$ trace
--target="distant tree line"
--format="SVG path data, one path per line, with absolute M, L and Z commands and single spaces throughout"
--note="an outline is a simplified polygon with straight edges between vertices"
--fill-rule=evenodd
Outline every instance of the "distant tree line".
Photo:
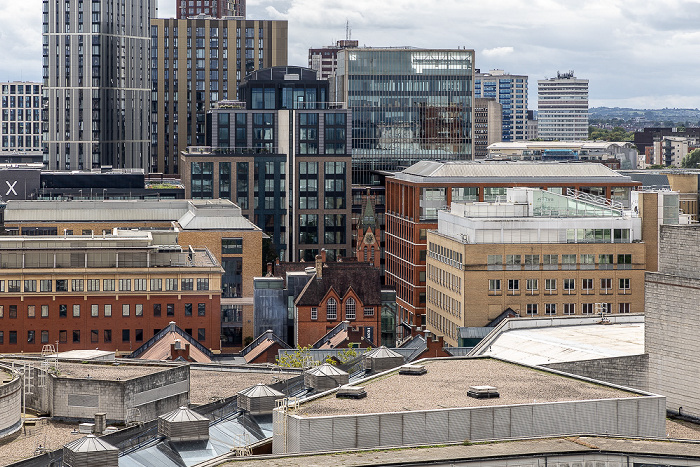
M 598 140 L 616 142 L 632 142 L 634 137 L 634 132 L 628 131 L 621 127 L 617 126 L 610 130 L 589 126 L 589 140 Z

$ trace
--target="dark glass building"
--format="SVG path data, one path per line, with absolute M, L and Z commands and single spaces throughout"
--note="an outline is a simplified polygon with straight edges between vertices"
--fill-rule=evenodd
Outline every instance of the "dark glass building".
M 189 147 L 181 156 L 181 174 L 188 198 L 227 198 L 238 204 L 245 215 L 269 235 L 277 256 L 284 261 L 312 260 L 323 248 L 330 260 L 352 254 L 350 187 L 350 112 L 346 109 L 328 102 L 328 81 L 317 79 L 315 71 L 300 67 L 274 67 L 253 72 L 246 77 L 239 88 L 239 95 L 246 102 L 234 101 L 221 102 L 207 114 L 207 147 Z
M 352 138 L 353 183 L 366 185 L 378 183 L 372 172 L 380 170 L 395 170 L 425 159 L 460 160 L 473 159 L 472 127 L 473 111 L 474 51 L 465 49 L 439 50 L 404 48 L 347 48 L 339 51 L 333 100 L 346 102 L 353 115 Z

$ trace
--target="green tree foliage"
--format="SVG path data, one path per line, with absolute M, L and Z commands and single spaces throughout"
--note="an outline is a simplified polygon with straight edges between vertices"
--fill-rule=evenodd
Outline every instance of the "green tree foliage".
M 614 142 L 632 142 L 634 137 L 634 132 L 628 132 L 623 128 L 618 126 L 610 130 L 589 126 L 589 140 L 600 140 Z
M 297 345 L 297 346 L 294 352 L 288 352 L 281 358 L 277 355 L 276 360 L 277 364 L 282 367 L 295 368 L 304 368 L 312 365 L 312 360 L 310 352 L 311 345 L 303 347 Z
M 681 163 L 681 167 L 686 168 L 700 168 L 700 149 L 695 149 L 690 152 L 682 159 Z

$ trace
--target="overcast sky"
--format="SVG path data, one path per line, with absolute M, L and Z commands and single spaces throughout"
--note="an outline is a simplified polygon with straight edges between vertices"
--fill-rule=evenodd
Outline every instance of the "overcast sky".
M 431 48 L 453 48 L 466 46 L 476 51 L 476 67 L 484 71 L 496 68 L 517 74 L 527 74 L 530 80 L 530 109 L 536 109 L 536 81 L 563 71 L 574 70 L 577 77 L 590 79 L 590 105 L 647 108 L 679 107 L 700 108 L 700 0 L 442 0 L 248 0 L 248 19 L 284 19 L 289 21 L 289 64 L 306 66 L 308 48 L 329 45 L 345 37 L 346 19 L 350 23 L 352 38 L 367 46 L 411 46 Z M 41 80 L 41 0 L 0 0 L 0 80 Z M 160 0 L 159 17 L 174 17 L 175 0 Z

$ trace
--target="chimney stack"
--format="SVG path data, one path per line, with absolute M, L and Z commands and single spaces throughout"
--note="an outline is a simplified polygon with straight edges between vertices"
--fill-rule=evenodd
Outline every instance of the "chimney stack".
M 321 255 L 316 255 L 315 260 L 315 266 L 317 279 L 322 279 L 323 260 Z
M 95 413 L 94 418 L 94 430 L 95 434 L 103 434 L 106 428 L 106 413 Z
M 321 254 L 321 262 L 325 264 L 327 260 L 326 255 L 326 251 L 325 249 L 321 249 L 320 256 Z
M 267 265 L 267 275 L 268 277 L 272 277 L 273 273 L 272 263 L 270 262 L 268 262 Z

